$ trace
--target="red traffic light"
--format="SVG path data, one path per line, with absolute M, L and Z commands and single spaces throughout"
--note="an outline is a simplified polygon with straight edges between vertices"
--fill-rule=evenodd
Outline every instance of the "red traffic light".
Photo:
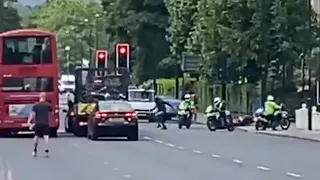
M 117 51 L 117 53 L 120 55 L 129 55 L 130 51 L 129 53 L 129 46 L 130 48 L 129 44 L 118 44 L 116 45 Z
M 104 50 L 98 50 L 96 53 L 96 60 L 102 61 L 106 61 L 108 57 L 108 52 Z

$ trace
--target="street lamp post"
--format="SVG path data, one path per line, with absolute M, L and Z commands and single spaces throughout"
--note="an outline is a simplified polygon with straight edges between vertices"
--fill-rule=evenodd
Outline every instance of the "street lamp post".
M 97 50 L 99 47 L 99 39 L 98 24 L 98 19 L 100 16 L 101 15 L 97 13 L 96 15 L 95 13 L 95 19 L 96 17 L 95 24 L 95 49 Z
M 65 59 L 65 63 L 67 66 L 67 73 L 69 74 L 70 73 L 69 62 L 70 58 L 69 60 L 70 56 L 69 57 L 70 53 L 69 55 L 70 51 L 70 48 L 71 50 L 70 46 L 66 46 L 65 49 L 65 55 L 66 55 Z

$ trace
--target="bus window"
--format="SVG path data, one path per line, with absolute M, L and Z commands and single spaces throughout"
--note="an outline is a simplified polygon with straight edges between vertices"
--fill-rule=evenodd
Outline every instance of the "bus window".
M 5 92 L 53 92 L 54 87 L 53 86 L 54 82 L 53 78 L 45 77 L 38 77 L 32 78 L 26 77 L 28 78 L 22 77 L 5 77 L 1 80 L 3 80 L 2 91 Z
M 50 37 L 11 37 L 9 38 L 4 38 L 3 45 L 4 48 L 3 53 L 2 64 L 7 65 L 20 65 L 27 64 L 25 65 L 46 64 L 52 64 L 53 59 L 52 58 L 52 54 L 50 41 Z

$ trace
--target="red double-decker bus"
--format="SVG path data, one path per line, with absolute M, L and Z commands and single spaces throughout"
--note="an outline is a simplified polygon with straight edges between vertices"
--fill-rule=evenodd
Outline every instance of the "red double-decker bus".
M 58 85 L 59 71 L 57 55 L 57 43 L 55 33 L 37 29 L 22 29 L 10 31 L 0 34 L 0 133 L 17 133 L 21 131 L 29 131 L 28 127 L 25 126 L 29 115 L 35 102 L 38 102 L 40 92 L 45 92 L 47 95 L 47 100 L 51 103 L 53 111 L 50 121 L 51 132 L 51 136 L 56 137 L 59 124 L 59 96 Z

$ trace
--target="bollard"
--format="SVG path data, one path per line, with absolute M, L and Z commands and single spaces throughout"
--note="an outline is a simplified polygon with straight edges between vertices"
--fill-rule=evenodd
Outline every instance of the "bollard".
M 311 109 L 312 105 L 311 99 L 310 96 L 307 100 L 308 106 L 308 130 L 312 131 L 312 107 Z

